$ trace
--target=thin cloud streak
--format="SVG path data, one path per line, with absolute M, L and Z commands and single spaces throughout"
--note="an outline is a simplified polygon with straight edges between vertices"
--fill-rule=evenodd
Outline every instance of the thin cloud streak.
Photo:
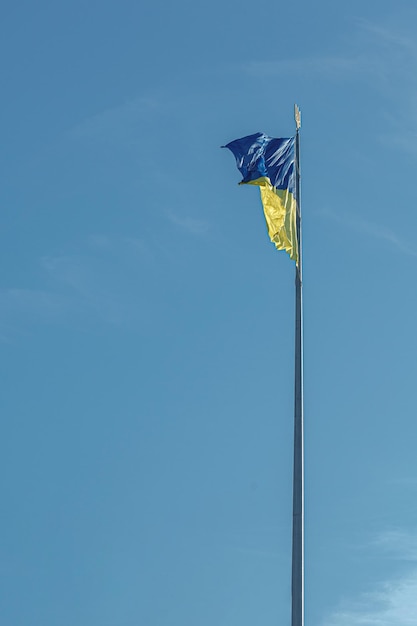
M 393 529 L 382 532 L 378 535 L 372 544 L 379 551 L 383 551 L 385 555 L 389 556 L 394 559 L 399 560 L 417 562 L 417 538 L 414 534 L 398 529 Z
M 160 106 L 157 100 L 149 97 L 138 97 L 132 100 L 100 112 L 82 121 L 69 131 L 69 136 L 78 139 L 86 140 L 86 139 L 103 141 L 107 143 L 121 143 L 131 145 L 136 145 L 140 143 L 140 133 L 138 133 L 138 127 L 156 111 L 158 110 Z
M 243 69 L 249 74 L 271 76 L 287 73 L 296 73 L 335 78 L 346 80 L 350 76 L 355 79 L 364 78 L 381 79 L 385 80 L 391 76 L 398 76 L 399 60 L 402 74 L 406 73 L 415 85 L 415 63 L 417 59 L 417 45 L 413 39 L 406 36 L 394 29 L 390 29 L 379 23 L 358 19 L 356 31 L 349 41 L 350 50 L 341 55 L 337 53 L 324 56 L 313 56 L 252 62 L 245 65 Z
M 407 256 L 417 257 L 417 250 L 403 240 L 393 231 L 380 225 L 362 219 L 356 216 L 348 216 L 335 213 L 326 209 L 322 209 L 315 214 L 319 216 L 333 221 L 348 227 L 351 229 L 373 238 L 387 242 Z
M 189 217 L 182 217 L 177 215 L 172 212 L 167 212 L 166 214 L 168 219 L 174 224 L 189 233 L 195 235 L 202 235 L 206 233 L 209 229 L 209 225 L 207 221 L 193 218 Z
M 74 314 L 75 310 L 72 301 L 66 295 L 42 289 L 20 288 L 9 288 L 0 291 L 0 343 L 10 343 L 13 337 L 22 333 L 22 327 L 29 325 L 43 323 L 50 324 Z
M 359 72 L 363 73 L 367 71 L 367 67 L 364 64 L 364 59 L 360 57 L 355 58 L 331 56 L 325 57 L 311 57 L 272 61 L 261 61 L 248 63 L 243 69 L 248 73 L 254 75 L 275 76 L 284 73 L 300 73 L 319 74 L 334 77 L 340 77 L 341 80 L 345 80 L 346 74 L 350 73 L 355 75 Z
M 64 290 L 78 305 L 86 314 L 90 314 L 107 323 L 118 325 L 125 321 L 127 313 L 127 304 L 118 287 L 118 272 L 123 270 L 115 270 L 109 262 L 109 254 L 102 258 L 91 255 L 86 254 L 82 255 L 52 256 L 42 258 L 42 266 L 45 271 L 54 282 L 58 290 Z
M 38 260 L 42 284 L 40 288 L 16 287 L 0 290 L 0 342 L 7 343 L 19 334 L 38 324 L 72 324 L 83 325 L 93 320 L 116 326 L 124 324 L 132 319 L 138 317 L 144 306 L 140 292 L 131 293 L 129 279 L 135 276 L 139 268 L 152 264 L 154 255 L 151 249 L 142 239 L 94 233 L 88 237 L 86 243 L 67 254 L 45 256 Z
M 367 33 L 375 35 L 375 40 L 390 46 L 394 45 L 397 48 L 402 48 L 408 52 L 413 54 L 417 54 L 417 46 L 415 40 L 400 33 L 396 30 L 390 29 L 378 23 L 373 23 L 368 20 L 363 19 L 359 19 L 358 22 L 359 27 Z
M 352 607 L 336 611 L 331 614 L 323 621 L 321 626 L 417 626 L 417 568 L 403 577 L 395 581 L 385 583 L 375 592 L 364 594 Z
M 407 35 L 410 31 L 409 24 L 415 23 L 415 11 L 409 15 L 409 23 L 395 26 L 391 23 L 373 22 L 361 19 L 356 19 L 356 28 L 345 43 L 343 53 L 336 49 L 333 55 L 279 59 L 266 59 L 246 64 L 240 69 L 252 77 L 274 78 L 288 74 L 301 76 L 305 79 L 362 82 L 366 81 L 367 86 L 372 85 L 387 103 L 381 102 L 380 112 L 385 116 L 385 130 L 378 136 L 381 143 L 416 154 L 417 120 L 417 43 L 413 34 Z
M 359 599 L 354 600 L 337 610 L 329 614 L 320 626 L 417 626 L 417 569 L 414 565 L 413 568 L 395 579 L 380 584 L 374 591 L 362 594 Z M 381 532 L 369 546 L 385 557 L 395 558 L 401 561 L 417 562 L 417 534 L 398 529 Z
M 58 295 L 54 294 L 45 290 L 22 288 L 12 288 L 0 291 L 0 311 L 5 312 L 15 313 L 26 310 L 30 310 L 32 315 L 49 316 L 54 316 L 62 310 L 66 303 L 64 299 Z

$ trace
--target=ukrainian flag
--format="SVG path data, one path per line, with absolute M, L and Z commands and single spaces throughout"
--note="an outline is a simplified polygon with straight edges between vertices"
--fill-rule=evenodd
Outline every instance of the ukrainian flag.
M 297 205 L 296 192 L 295 159 L 295 138 L 272 138 L 262 133 L 257 133 L 228 143 L 225 147 L 231 150 L 236 159 L 237 166 L 243 176 L 241 184 L 250 184 L 259 186 L 268 232 L 271 240 L 279 250 L 285 250 L 298 266 L 298 249 L 296 219 Z

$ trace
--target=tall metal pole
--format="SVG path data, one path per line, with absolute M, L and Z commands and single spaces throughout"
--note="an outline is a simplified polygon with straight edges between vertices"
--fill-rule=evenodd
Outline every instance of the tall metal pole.
M 296 267 L 295 286 L 295 384 L 294 407 L 294 457 L 293 480 L 293 527 L 292 550 L 292 617 L 291 626 L 304 626 L 304 428 L 303 405 L 303 331 L 302 308 L 302 242 L 300 188 L 300 141 L 299 132 L 301 125 L 300 112 L 296 104 L 295 106 L 296 137 L 295 144 L 295 162 L 297 211 L 296 226 L 299 251 L 298 263 Z

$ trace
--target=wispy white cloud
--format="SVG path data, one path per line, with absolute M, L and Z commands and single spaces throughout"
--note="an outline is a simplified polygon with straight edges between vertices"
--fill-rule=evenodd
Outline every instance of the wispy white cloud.
M 383 96 L 389 104 L 385 109 L 386 131 L 380 134 L 381 143 L 399 148 L 408 152 L 417 153 L 417 41 L 410 26 L 415 23 L 417 16 L 415 11 L 410 15 L 408 20 L 403 18 L 402 22 L 388 24 L 376 21 L 359 20 L 358 24 L 365 36 L 362 46 L 364 51 L 369 50 L 373 57 L 373 66 L 374 70 L 370 75 L 368 80 L 377 82 Z
M 97 113 L 82 121 L 70 131 L 70 136 L 77 139 L 89 139 L 103 141 L 107 143 L 120 143 L 132 145 L 136 145 L 140 137 L 139 128 L 153 113 L 159 110 L 160 106 L 159 102 L 155 99 L 150 97 L 138 97 L 129 101 Z
M 14 336 L 22 334 L 22 329 L 32 324 L 53 324 L 70 316 L 75 313 L 73 301 L 65 294 L 44 289 L 26 288 L 9 288 L 0 290 L 0 343 L 9 343 Z
M 52 317 L 57 315 L 66 304 L 65 299 L 57 295 L 41 289 L 14 288 L 5 289 L 0 292 L 0 311 L 15 313 L 21 310 L 25 310 L 30 309 L 33 315 L 46 316 Z
M 9 288 L 0 291 L 0 318 L 14 320 L 24 313 L 29 312 L 32 320 L 41 319 L 50 320 L 55 319 L 61 315 L 63 311 L 67 309 L 69 302 L 67 297 L 57 293 L 53 293 L 47 290 L 28 288 Z
M 196 235 L 201 235 L 206 233 L 209 229 L 209 223 L 205 220 L 198 219 L 187 216 L 180 216 L 171 211 L 166 213 L 167 217 L 172 223 L 191 234 Z
M 99 253 L 103 255 L 109 255 L 118 258 L 122 257 L 128 262 L 139 258 L 143 261 L 149 262 L 155 257 L 149 245 L 142 238 L 131 236 L 119 236 L 100 233 L 93 233 L 87 237 L 87 248 L 94 253 Z
M 349 600 L 345 599 L 342 606 L 328 614 L 320 626 L 417 626 L 417 568 L 415 564 L 417 560 L 417 538 L 415 534 L 397 529 L 383 532 L 371 543 L 371 547 L 385 557 L 393 558 L 414 563 L 406 572 L 392 580 L 387 580 L 370 591 L 362 594 L 359 598 Z
M 40 288 L 18 287 L 0 290 L 0 342 L 8 341 L 21 328 L 28 328 L 35 323 L 56 323 L 84 325 L 93 321 L 118 326 L 150 320 L 152 305 L 141 287 L 143 277 L 154 271 L 159 275 L 167 263 L 171 264 L 175 259 L 161 242 L 158 236 L 153 235 L 147 239 L 139 236 L 97 232 L 91 234 L 82 242 L 74 243 L 66 253 L 48 254 L 34 262 L 38 265 L 37 280 Z M 166 220 L 176 227 L 193 236 L 203 236 L 210 227 L 206 221 L 190 217 L 183 217 L 171 212 L 165 214 Z
M 112 238 L 105 234 L 99 233 L 92 233 L 87 239 L 88 244 L 93 248 L 100 250 L 108 251 L 113 249 L 114 244 Z
M 344 81 L 347 74 L 367 73 L 367 66 L 364 62 L 364 58 L 357 56 L 323 56 L 299 58 L 292 58 L 285 60 L 275 60 L 251 62 L 245 66 L 245 71 L 252 75 L 278 76 L 284 73 L 292 73 L 316 75 L 318 74 L 329 77 L 339 77 Z
M 349 36 L 339 42 L 333 53 L 327 55 L 266 59 L 246 64 L 242 69 L 249 75 L 273 78 L 288 75 L 325 81 L 350 81 L 371 86 L 380 94 L 381 98 L 378 114 L 385 120 L 384 129 L 378 137 L 381 143 L 415 153 L 417 149 L 417 41 L 409 24 L 415 24 L 416 16 L 415 10 L 409 16 L 396 14 L 389 22 L 380 18 L 373 21 L 358 19 L 353 23 Z M 364 111 L 364 115 L 372 116 L 374 111 Z
M 405 158 L 410 154 L 414 159 L 417 152 L 417 97 L 409 101 L 404 103 L 400 114 L 394 118 L 390 118 L 390 124 L 387 124 L 387 131 L 379 134 L 379 138 L 382 144 L 394 147 L 403 153 Z
M 415 69 L 415 64 L 417 60 L 417 44 L 415 38 L 409 36 L 391 24 L 388 26 L 380 22 L 358 19 L 354 30 L 350 35 L 341 45 L 343 52 L 337 51 L 332 54 L 315 56 L 310 55 L 303 57 L 290 57 L 286 59 L 267 60 L 247 63 L 243 69 L 250 74 L 271 76 L 285 73 L 298 74 L 345 80 L 350 77 L 355 79 L 362 78 L 374 81 L 381 79 L 393 78 L 407 74 L 411 80 L 412 84 L 416 84 Z
M 347 215 L 338 213 L 325 209 L 321 209 L 315 215 L 334 221 L 360 233 L 385 242 L 407 256 L 417 257 L 417 249 L 412 246 L 391 229 L 381 225 L 365 220 L 358 216 L 354 215 Z
M 371 593 L 365 594 L 349 608 L 345 608 L 332 613 L 322 622 L 322 626 L 417 626 L 417 568 L 404 577 L 392 582 L 382 584 L 379 589 Z
M 399 529 L 391 529 L 380 533 L 372 543 L 372 546 L 376 548 L 379 552 L 383 552 L 385 555 L 399 560 L 412 561 L 417 563 L 417 536 L 410 532 Z
M 41 261 L 41 266 L 52 282 L 56 290 L 67 294 L 85 314 L 92 315 L 104 322 L 117 325 L 124 322 L 129 315 L 129 309 L 132 305 L 132 298 L 127 287 L 124 282 L 127 276 L 137 266 L 130 262 L 139 255 L 145 260 L 146 247 L 140 248 L 139 242 L 131 238 L 119 237 L 100 234 L 95 234 L 88 238 L 87 246 L 80 252 L 66 255 L 44 256 Z
M 83 324 L 94 320 L 103 323 L 117 326 L 133 318 L 138 319 L 141 305 L 139 292 L 132 293 L 130 289 L 129 276 L 132 280 L 139 268 L 153 262 L 152 250 L 139 238 L 96 233 L 89 236 L 85 242 L 67 254 L 48 255 L 38 260 L 40 288 L 16 287 L 0 290 L 0 342 L 8 342 L 35 324 Z
M 403 49 L 404 51 L 409 52 L 414 55 L 417 53 L 417 44 L 415 38 L 409 36 L 404 32 L 399 31 L 398 28 L 393 27 L 391 23 L 390 27 L 389 27 L 379 22 L 373 22 L 372 21 L 361 18 L 357 20 L 358 27 L 368 35 L 373 35 L 376 42 L 380 44 L 385 44 L 390 47 L 393 46 L 399 50 Z

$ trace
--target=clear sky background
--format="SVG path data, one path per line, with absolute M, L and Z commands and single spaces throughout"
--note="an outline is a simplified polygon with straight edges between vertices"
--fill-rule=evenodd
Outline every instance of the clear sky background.
M 306 626 L 408 626 L 417 624 L 417 291 L 417 188 L 417 7 L 415 1 L 286 2 L 169 2 L 19 0 L 3 4 L 0 26 L 1 102 L 0 320 L 1 414 L 0 622 L 6 626 L 238 626 L 290 624 L 294 264 L 268 241 L 257 188 L 237 187 L 240 177 L 231 154 L 219 146 L 258 130 L 281 138 L 294 133 L 293 103 L 302 109 L 302 194 L 304 234 L 306 481 Z

